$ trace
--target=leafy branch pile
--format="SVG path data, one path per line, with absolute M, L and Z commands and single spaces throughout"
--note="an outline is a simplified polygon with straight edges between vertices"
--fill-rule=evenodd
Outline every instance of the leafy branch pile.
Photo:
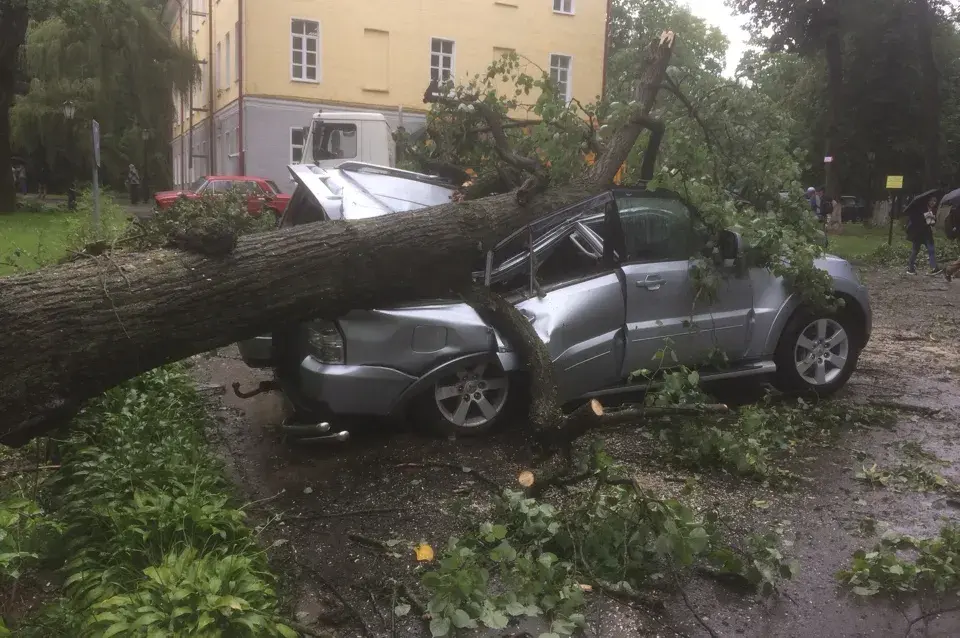
M 204 439 L 205 407 L 185 373 L 177 369 L 159 369 L 110 391 L 80 414 L 71 438 L 64 443 L 63 467 L 48 492 L 52 507 L 62 526 L 63 598 L 20 630 L 23 636 L 189 635 L 194 636 L 296 636 L 295 632 L 279 620 L 277 599 L 263 552 L 258 548 L 241 511 L 229 505 L 229 488 Z
M 887 531 L 871 551 L 857 550 L 849 568 L 838 573 L 838 578 L 842 583 L 851 587 L 853 593 L 862 596 L 871 596 L 881 592 L 914 592 L 928 587 L 939 593 L 960 589 L 960 526 L 950 523 L 943 526 L 937 536 L 932 538 L 922 538 L 899 534 L 891 530 Z
M 780 465 L 783 460 L 796 452 L 801 445 L 834 435 L 842 427 L 876 426 L 891 423 L 891 411 L 869 406 L 844 404 L 829 402 L 812 403 L 800 398 L 788 400 L 768 394 L 762 403 L 749 405 L 723 414 L 673 416 L 660 427 L 655 427 L 659 454 L 689 467 L 714 467 L 734 474 L 766 479 L 788 479 L 795 475 Z M 647 394 L 646 403 L 652 407 L 679 405 L 705 405 L 713 401 L 700 387 L 698 372 L 681 366 L 660 375 L 641 370 L 641 374 L 660 383 Z M 669 356 L 669 352 L 660 352 L 659 357 Z
M 423 584 L 432 596 L 427 608 L 431 617 L 430 628 L 433 636 L 443 636 L 482 625 L 496 629 L 506 627 L 512 617 L 545 617 L 550 629 L 539 638 L 555 638 L 573 634 L 584 622 L 584 592 L 599 590 L 613 597 L 648 604 L 656 600 L 653 593 L 682 586 L 680 580 L 694 571 L 733 578 L 767 595 L 774 592 L 778 581 L 796 574 L 797 562 L 787 559 L 780 551 L 782 530 L 736 540 L 717 512 L 699 513 L 676 499 L 659 497 L 623 475 L 623 470 L 595 445 L 590 462 L 592 469 L 560 508 L 512 490 L 505 491 L 491 517 L 475 534 L 451 539 L 439 562 L 438 568 L 423 575 Z

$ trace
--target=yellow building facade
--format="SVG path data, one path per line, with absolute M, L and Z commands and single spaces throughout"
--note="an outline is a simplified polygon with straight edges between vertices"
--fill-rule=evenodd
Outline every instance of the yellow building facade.
M 169 0 L 164 17 L 175 39 L 191 43 L 202 64 L 202 80 L 191 96 L 174 96 L 176 114 L 173 135 L 173 173 L 181 185 L 208 173 L 258 175 L 289 186 L 286 165 L 297 160 L 303 143 L 302 130 L 317 110 L 354 110 L 383 112 L 391 126 L 413 130 L 423 125 L 426 110 L 422 97 L 432 78 L 461 80 L 485 71 L 490 63 L 511 50 L 520 55 L 529 73 L 549 72 L 565 96 L 592 103 L 603 90 L 604 56 L 609 0 Z

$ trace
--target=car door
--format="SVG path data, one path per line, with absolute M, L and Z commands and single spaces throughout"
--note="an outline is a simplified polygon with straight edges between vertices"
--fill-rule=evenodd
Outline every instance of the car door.
M 247 203 L 247 209 L 249 214 L 256 216 L 261 213 L 267 201 L 267 192 L 262 188 L 258 182 L 251 180 L 246 180 L 242 182 L 238 182 L 238 186 L 242 188 L 245 192 Z
M 749 279 L 731 269 L 723 275 L 715 299 L 698 291 L 691 273 L 691 259 L 701 254 L 709 236 L 692 209 L 676 196 L 661 192 L 620 192 L 616 198 L 625 244 L 621 267 L 625 282 L 626 312 L 626 351 L 623 373 L 625 377 L 639 370 L 659 367 L 657 353 L 665 349 L 673 352 L 664 364 L 696 365 L 706 361 L 716 349 L 722 350 L 730 360 L 740 359 L 747 347 L 753 309 L 752 290 Z
M 529 249 L 520 247 L 523 241 L 509 242 L 503 247 L 510 255 L 496 255 L 495 265 L 500 266 L 491 287 L 511 301 L 530 322 L 546 346 L 554 365 L 558 390 L 562 401 L 569 401 L 591 391 L 616 385 L 620 383 L 623 356 L 625 305 L 619 273 L 615 263 L 604 260 L 602 246 L 586 237 L 587 233 L 576 219 L 568 219 L 535 242 L 534 256 L 531 261 Z M 531 264 L 536 277 L 530 278 Z

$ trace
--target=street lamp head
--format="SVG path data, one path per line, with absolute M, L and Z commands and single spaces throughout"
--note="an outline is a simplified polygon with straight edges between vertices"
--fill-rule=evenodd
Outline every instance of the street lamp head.
M 74 118 L 76 111 L 76 107 L 72 101 L 68 101 L 63 104 L 63 112 L 66 119 L 71 120 Z

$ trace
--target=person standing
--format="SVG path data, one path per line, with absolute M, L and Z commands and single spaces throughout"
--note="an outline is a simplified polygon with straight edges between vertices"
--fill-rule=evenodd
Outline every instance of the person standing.
M 43 162 L 40 167 L 38 178 L 38 197 L 41 201 L 45 201 L 47 196 L 49 177 L 49 169 L 45 161 Z
M 128 187 L 130 196 L 130 201 L 131 205 L 136 205 L 139 203 L 140 177 L 135 165 L 131 163 L 128 168 L 126 183 Z
M 936 214 L 939 201 L 937 197 L 931 197 L 928 201 L 926 210 L 915 209 L 908 214 L 906 230 L 907 237 L 912 243 L 912 248 L 908 263 L 907 274 L 916 276 L 916 260 L 921 248 L 925 246 L 927 250 L 929 263 L 932 275 L 940 274 L 944 271 L 937 267 L 933 229 L 936 224 Z
M 26 172 L 25 167 L 21 165 L 17 170 L 17 184 L 20 194 L 25 196 L 27 194 L 28 186 Z

